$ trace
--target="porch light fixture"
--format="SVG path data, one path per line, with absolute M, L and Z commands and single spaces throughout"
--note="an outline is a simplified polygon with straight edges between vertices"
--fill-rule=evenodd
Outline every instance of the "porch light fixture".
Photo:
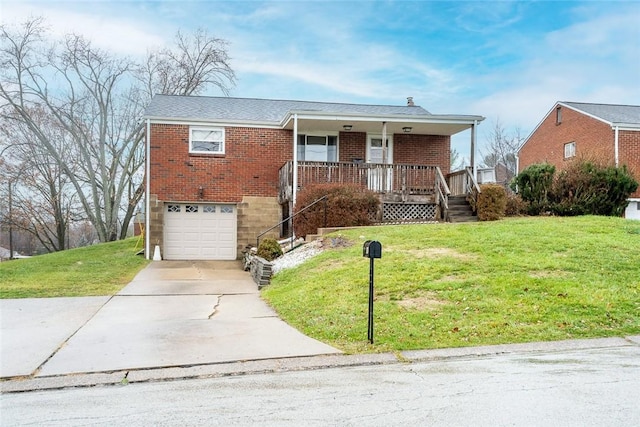
M 343 125 L 343 129 L 346 131 L 350 131 L 352 129 L 352 125 Z
M 201 199 L 205 198 L 204 197 L 204 189 L 201 185 L 198 190 L 198 197 Z
M 412 131 L 412 127 L 404 127 L 402 128 L 405 133 L 410 133 Z

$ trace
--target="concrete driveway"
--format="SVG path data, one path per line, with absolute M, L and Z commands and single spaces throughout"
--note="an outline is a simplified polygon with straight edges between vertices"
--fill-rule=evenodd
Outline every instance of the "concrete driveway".
M 247 272 L 242 271 L 240 262 L 214 262 L 158 261 L 152 263 L 138 274 L 130 284 L 113 297 L 66 298 L 1 300 L 0 372 L 2 378 L 31 376 L 41 377 L 71 374 L 201 365 L 229 362 L 341 353 L 336 349 L 307 337 L 278 318 L 273 310 L 260 299 L 257 287 Z

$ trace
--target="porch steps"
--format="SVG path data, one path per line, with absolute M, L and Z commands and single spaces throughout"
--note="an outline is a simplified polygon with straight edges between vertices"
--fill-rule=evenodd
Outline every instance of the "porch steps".
M 448 215 L 449 221 L 453 223 L 470 222 L 478 222 L 477 216 L 473 214 L 473 210 L 467 201 L 465 196 L 453 196 L 448 198 Z

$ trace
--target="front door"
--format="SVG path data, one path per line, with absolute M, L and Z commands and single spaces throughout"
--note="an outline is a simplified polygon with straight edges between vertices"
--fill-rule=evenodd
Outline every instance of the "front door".
M 371 164 L 368 173 L 368 185 L 370 189 L 376 192 L 388 192 L 392 190 L 392 183 L 393 177 L 392 172 L 392 167 L 384 165 L 391 165 L 393 162 L 393 142 L 391 137 L 387 135 L 387 143 L 385 148 L 383 145 L 382 135 L 373 135 L 369 134 L 367 140 L 367 154 L 366 159 L 367 163 Z

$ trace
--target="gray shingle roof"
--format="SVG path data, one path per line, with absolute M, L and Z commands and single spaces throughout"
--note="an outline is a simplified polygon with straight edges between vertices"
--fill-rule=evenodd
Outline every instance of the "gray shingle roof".
M 564 104 L 581 111 L 600 118 L 611 123 L 628 124 L 635 124 L 640 125 L 640 106 L 628 105 L 598 104 L 571 102 L 560 102 Z
M 431 115 L 428 111 L 418 106 L 396 106 L 336 103 L 301 101 L 260 99 L 221 97 L 155 95 L 145 112 L 145 118 L 195 120 L 228 121 L 243 121 L 279 124 L 289 112 L 294 111 L 298 112 L 302 111 L 324 113 L 375 115 L 397 115 L 420 116 Z

